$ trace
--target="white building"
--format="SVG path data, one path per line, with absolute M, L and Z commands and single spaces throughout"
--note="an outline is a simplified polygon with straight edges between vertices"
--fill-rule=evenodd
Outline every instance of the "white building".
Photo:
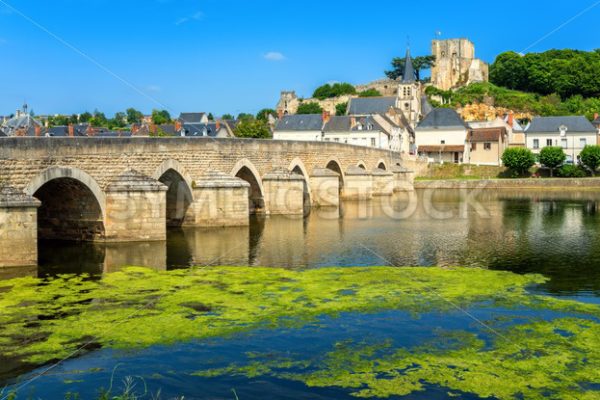
M 320 114 L 311 114 L 309 115 L 288 115 L 284 116 L 276 123 L 273 135 L 273 140 L 311 141 L 323 141 L 323 116 Z
M 385 129 L 378 124 L 373 117 L 335 116 L 326 120 L 323 130 L 323 140 L 361 146 L 385 149 L 390 149 L 391 138 L 391 134 L 385 131 Z
M 468 127 L 456 111 L 446 108 L 436 108 L 427 115 L 418 125 L 415 132 L 415 140 L 418 154 L 428 158 L 429 162 L 449 163 L 462 163 L 468 160 L 467 145 L 466 147 Z
M 540 117 L 534 118 L 531 124 L 526 131 L 526 146 L 536 154 L 539 154 L 544 147 L 552 146 L 557 147 L 562 147 L 567 155 L 567 159 L 572 162 L 576 162 L 581 152 L 586 145 L 596 145 L 597 141 L 598 131 L 586 117 L 582 116 L 567 116 L 563 117 Z

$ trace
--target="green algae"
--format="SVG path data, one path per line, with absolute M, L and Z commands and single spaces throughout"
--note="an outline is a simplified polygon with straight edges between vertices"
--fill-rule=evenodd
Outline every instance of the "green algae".
M 402 268 L 380 267 L 356 268 L 327 268 L 303 271 L 292 271 L 284 269 L 244 267 L 218 267 L 164 272 L 132 267 L 96 280 L 83 276 L 64 275 L 51 279 L 23 278 L 2 282 L 0 293 L 0 355 L 27 363 L 40 364 L 72 355 L 83 344 L 92 344 L 91 348 L 104 347 L 134 349 L 212 337 L 225 337 L 242 331 L 286 327 L 301 327 L 323 315 L 335 316 L 345 312 L 375 312 L 383 310 L 402 310 L 415 314 L 432 311 L 444 312 L 481 305 L 492 307 L 531 308 L 577 314 L 583 319 L 565 320 L 556 329 L 573 334 L 565 342 L 588 337 L 585 343 L 596 358 L 586 358 L 585 363 L 596 362 L 599 344 L 586 335 L 588 331 L 596 332 L 596 324 L 585 319 L 600 316 L 600 306 L 527 293 L 528 286 L 545 282 L 545 278 L 537 275 L 522 276 L 506 272 L 461 268 Z M 447 359 L 433 358 L 430 350 L 400 350 L 364 364 L 364 357 L 347 360 L 334 350 L 324 364 L 328 368 L 297 376 L 287 370 L 309 368 L 310 360 L 280 359 L 276 369 L 267 362 L 256 360 L 245 366 L 235 366 L 229 371 L 212 371 L 214 375 L 236 372 L 249 376 L 276 374 L 315 386 L 341 386 L 359 389 L 356 395 L 382 397 L 422 390 L 422 382 L 441 385 L 453 390 L 471 391 L 465 379 L 454 378 L 444 360 L 458 363 L 470 359 L 489 369 L 464 375 L 471 382 L 481 382 L 504 366 L 481 357 L 494 357 L 478 338 L 465 334 L 455 341 L 461 345 Z M 507 332 L 519 335 L 518 340 L 529 338 L 527 330 Z M 560 334 L 553 331 L 545 336 L 545 341 L 551 336 L 560 343 Z M 541 333 L 545 326 L 531 325 L 528 329 Z M 508 365 L 511 359 L 499 349 L 497 354 L 506 356 L 503 362 Z M 363 348 L 343 353 L 349 355 L 369 349 Z M 588 375 L 580 371 L 581 382 L 587 382 Z M 513 379 L 505 374 L 499 374 L 497 380 Z M 525 341 L 524 346 L 537 346 L 541 343 Z M 559 350 L 550 361 L 561 360 Z M 445 376 L 443 383 L 430 376 Z M 502 399 L 503 392 L 492 394 Z M 580 357 L 571 362 L 584 363 Z M 464 364 L 473 369 L 475 364 Z M 401 369 L 410 369 L 410 375 Z
M 511 399 L 600 399 L 600 389 L 596 386 L 600 381 L 600 324 L 582 318 L 565 318 L 552 321 L 542 321 L 515 326 L 502 331 L 490 346 L 475 334 L 464 332 L 453 332 L 430 343 L 413 349 L 396 348 L 391 340 L 375 344 L 345 342 L 336 344 L 334 349 L 322 358 L 290 360 L 289 355 L 280 359 L 266 358 L 261 360 L 254 356 L 249 364 L 198 372 L 194 375 L 205 377 L 228 375 L 242 375 L 247 377 L 268 376 L 303 382 L 310 387 L 340 387 L 349 389 L 354 396 L 364 398 L 386 398 L 392 396 L 403 396 L 425 390 L 428 385 L 437 385 L 453 391 L 475 394 L 482 398 Z M 446 346 L 449 338 L 453 346 Z

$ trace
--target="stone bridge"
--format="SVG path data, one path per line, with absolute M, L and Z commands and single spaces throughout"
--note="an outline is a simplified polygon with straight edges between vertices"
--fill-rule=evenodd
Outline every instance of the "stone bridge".
M 0 146 L 0 266 L 37 265 L 37 238 L 67 240 L 121 242 L 166 240 L 167 226 L 248 226 L 250 213 L 303 215 L 313 207 L 338 207 L 341 199 L 369 199 L 412 187 L 412 174 L 404 168 L 399 154 L 384 150 L 333 143 L 227 139 L 163 138 L 1 138 Z

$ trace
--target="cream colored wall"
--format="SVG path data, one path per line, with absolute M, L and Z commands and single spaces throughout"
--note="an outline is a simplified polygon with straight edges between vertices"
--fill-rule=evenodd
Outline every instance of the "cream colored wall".
M 563 148 L 566 154 L 576 160 L 583 149 L 583 147 L 580 143 L 580 139 L 585 139 L 587 145 L 593 145 L 597 143 L 597 136 L 594 132 L 584 133 L 572 132 L 574 133 L 567 133 L 566 137 L 562 138 L 559 133 L 530 133 L 528 132 L 526 136 L 526 146 L 536 154 L 539 154 L 543 148 L 548 146 L 547 140 L 552 140 L 552 146 L 562 147 L 562 139 L 567 139 L 567 146 Z M 539 147 L 535 148 L 534 143 L 535 139 L 539 140 Z
M 336 142 L 359 146 L 380 148 L 381 149 L 389 149 L 390 145 L 388 135 L 380 131 L 370 131 L 365 130 L 361 131 L 341 132 L 326 132 L 324 135 L 324 141 Z M 373 139 L 375 140 L 375 145 L 371 144 Z
M 467 134 L 467 130 L 465 129 L 448 130 L 436 129 L 428 130 L 430 129 L 418 129 L 416 132 L 416 146 L 433 145 L 441 145 L 444 140 L 446 145 L 465 145 Z
M 322 135 L 321 131 L 275 131 L 273 134 L 273 140 L 281 140 L 304 141 L 322 141 Z
M 477 165 L 501 165 L 501 158 L 504 151 L 504 145 L 501 146 L 498 142 L 491 142 L 491 150 L 485 150 L 484 142 L 477 142 L 476 145 L 476 150 L 470 150 L 469 155 L 469 163 Z

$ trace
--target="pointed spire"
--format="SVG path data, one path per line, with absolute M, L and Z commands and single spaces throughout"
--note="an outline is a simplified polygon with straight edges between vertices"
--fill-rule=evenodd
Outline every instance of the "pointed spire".
M 410 52 L 410 47 L 408 47 L 407 50 L 405 62 L 405 68 L 403 76 L 402 83 L 414 83 L 416 80 L 416 76 Z

